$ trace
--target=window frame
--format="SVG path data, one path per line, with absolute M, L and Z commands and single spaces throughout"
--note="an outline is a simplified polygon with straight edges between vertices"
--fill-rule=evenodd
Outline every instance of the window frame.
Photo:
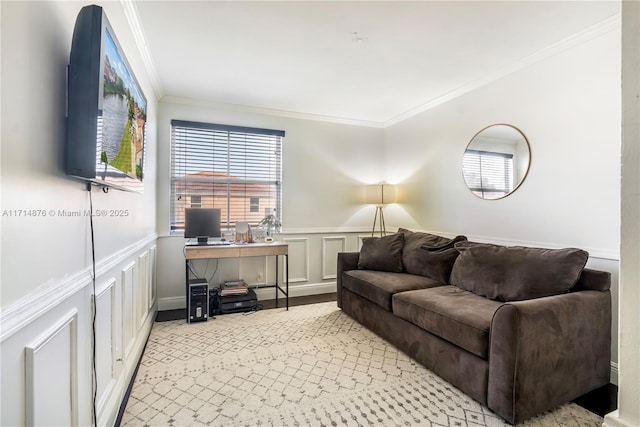
M 285 131 L 277 130 L 180 120 L 171 120 L 170 135 L 170 235 L 181 235 L 184 231 L 184 207 L 188 207 L 187 196 L 201 196 L 201 207 L 216 207 L 222 209 L 221 229 L 226 230 L 233 229 L 236 222 L 242 221 L 254 226 L 264 217 L 264 212 L 251 211 L 253 197 L 259 197 L 259 205 L 274 211 L 277 218 L 282 219 L 282 148 Z

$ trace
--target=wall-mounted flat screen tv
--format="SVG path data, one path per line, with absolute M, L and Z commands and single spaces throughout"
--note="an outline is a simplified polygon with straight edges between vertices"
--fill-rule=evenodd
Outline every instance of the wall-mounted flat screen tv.
M 102 7 L 91 5 L 82 8 L 77 16 L 72 41 L 68 74 L 66 174 L 93 183 L 124 190 L 142 192 L 143 181 L 147 107 L 147 101 L 136 79 Z

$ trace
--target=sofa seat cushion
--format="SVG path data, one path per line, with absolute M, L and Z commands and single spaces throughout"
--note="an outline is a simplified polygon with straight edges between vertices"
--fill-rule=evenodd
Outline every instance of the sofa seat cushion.
M 455 286 L 447 285 L 441 287 L 409 291 L 395 294 L 392 301 L 393 313 L 397 316 L 484 359 L 488 359 L 489 331 L 494 312 L 504 303 L 491 300 L 461 289 Z
M 366 270 L 351 270 L 343 273 L 342 282 L 343 287 L 391 312 L 391 299 L 393 294 L 400 292 L 411 290 L 428 288 L 436 286 L 441 286 L 443 284 L 427 277 L 408 274 Z

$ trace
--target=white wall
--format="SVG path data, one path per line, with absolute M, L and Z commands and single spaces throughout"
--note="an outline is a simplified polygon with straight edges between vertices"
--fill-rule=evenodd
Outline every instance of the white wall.
M 160 166 L 158 170 L 158 216 L 159 236 L 169 235 L 170 207 L 170 121 L 174 119 L 284 130 L 286 134 L 283 140 L 283 227 L 288 231 L 303 229 L 334 229 L 342 227 L 362 226 L 360 212 L 362 208 L 364 184 L 377 182 L 382 179 L 383 150 L 383 130 L 379 128 L 296 118 L 237 108 L 223 107 L 166 96 L 159 104 L 159 147 L 158 160 Z
M 620 103 L 620 52 L 619 31 L 611 31 L 591 41 L 564 52 L 386 129 L 386 155 L 388 174 L 402 181 L 408 196 L 407 210 L 422 225 L 434 230 L 501 239 L 583 247 L 601 255 L 617 257 L 619 243 Z M 497 201 L 485 201 L 474 196 L 465 186 L 461 171 L 462 158 L 466 145 L 478 130 L 492 123 L 510 123 L 521 129 L 529 140 L 532 156 L 529 176 L 513 195 Z
M 335 291 L 335 253 L 339 250 L 358 250 L 359 235 L 370 229 L 375 207 L 364 205 L 364 185 L 379 182 L 384 179 L 383 162 L 383 132 L 381 128 L 306 119 L 199 103 L 166 96 L 160 103 L 159 128 L 167 131 L 159 133 L 158 206 L 158 289 L 160 309 L 185 307 L 183 237 L 170 237 L 170 138 L 169 131 L 171 119 L 176 119 L 283 130 L 286 132 L 283 144 L 283 239 L 290 241 L 291 296 Z M 262 277 L 268 277 L 269 263 L 243 260 L 241 264 L 225 261 L 228 276 L 222 278 L 242 277 L 251 283 L 259 283 L 257 268 Z M 274 298 L 270 292 L 259 296 Z M 221 280 L 218 275 L 212 283 L 217 283 Z
M 1 317 L 2 389 L 0 423 L 4 425 L 24 425 L 30 415 L 37 421 L 91 423 L 91 249 L 89 217 L 64 217 L 58 211 L 83 211 L 89 209 L 89 194 L 81 182 L 65 177 L 64 169 L 66 71 L 75 19 L 84 2 L 1 2 L 1 81 L 2 85 L 1 182 L 2 239 L 1 244 Z M 153 319 L 154 305 L 153 279 L 156 235 L 155 212 L 157 103 L 121 6 L 120 2 L 103 2 L 106 13 L 148 99 L 148 129 L 144 195 L 112 190 L 105 194 L 96 187 L 92 192 L 94 210 L 127 210 L 126 216 L 94 218 L 98 306 L 96 323 L 98 328 L 98 411 L 101 424 L 112 423 Z M 60 394 L 55 402 L 47 404 L 47 392 L 51 396 L 61 390 L 74 392 Z M 47 216 L 27 216 L 19 210 L 38 210 Z
M 387 212 L 387 221 L 397 225 L 407 222 L 406 215 L 420 228 L 446 234 L 463 234 L 474 240 L 547 247 L 580 247 L 591 252 L 590 266 L 613 272 L 613 360 L 617 361 L 617 283 L 620 236 L 620 90 L 620 28 L 601 34 L 590 40 L 427 111 L 387 128 L 385 138 L 387 175 L 403 183 L 406 196 L 405 212 Z M 492 123 L 508 123 L 520 128 L 529 140 L 532 155 L 530 171 L 522 186 L 508 198 L 492 201 L 479 199 L 466 188 L 461 171 L 462 158 L 466 145 L 477 131 Z
M 400 183 L 401 203 L 384 207 L 387 228 L 403 227 L 426 230 L 446 235 L 465 234 L 473 240 L 546 247 L 581 247 L 591 252 L 589 267 L 612 271 L 613 335 L 613 381 L 617 382 L 617 289 L 619 256 L 620 94 L 620 28 L 606 28 L 591 38 L 534 64 L 427 111 L 383 129 L 326 123 L 193 103 L 177 99 L 162 100 L 160 108 L 160 128 L 168 129 L 171 118 L 283 129 L 286 133 L 284 151 L 284 239 L 296 239 L 293 250 L 293 295 L 331 291 L 335 285 L 334 276 L 326 271 L 334 253 L 341 248 L 357 250 L 360 240 L 371 227 L 373 208 L 361 205 L 360 188 L 363 182 Z M 524 132 L 531 145 L 531 169 L 523 185 L 512 195 L 502 200 L 486 201 L 475 197 L 465 186 L 461 171 L 462 157 L 467 144 L 477 131 L 493 123 L 511 123 Z M 159 292 L 161 309 L 184 307 L 184 263 L 182 255 L 182 238 L 161 237 L 159 241 Z M 169 216 L 169 139 L 161 133 L 160 137 L 158 196 L 158 223 L 161 236 L 167 235 Z M 242 273 L 259 269 L 263 277 L 268 266 L 231 265 L 223 268 Z
M 620 324 L 619 338 L 620 356 L 619 360 L 620 375 L 617 410 L 607 415 L 603 425 L 609 427 L 630 427 L 640 425 L 640 337 L 640 317 L 638 309 L 640 305 L 640 265 L 637 261 L 640 257 L 640 3 L 633 1 L 624 1 L 622 8 L 622 106 L 623 116 L 622 120 L 621 229 L 620 308 L 619 312 Z

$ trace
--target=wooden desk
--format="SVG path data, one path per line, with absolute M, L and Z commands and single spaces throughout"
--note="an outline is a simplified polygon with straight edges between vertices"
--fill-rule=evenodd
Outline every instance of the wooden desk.
M 185 245 L 186 287 L 186 296 L 189 297 L 190 260 L 201 259 L 212 259 L 233 258 L 275 256 L 275 272 L 276 280 L 274 285 L 261 285 L 257 288 L 275 288 L 275 297 L 276 307 L 278 307 L 278 290 L 284 294 L 286 303 L 286 310 L 288 310 L 289 277 L 288 268 L 288 244 L 283 242 L 273 242 L 271 243 L 235 244 L 229 245 Z M 279 255 L 285 255 L 285 290 L 278 284 Z

